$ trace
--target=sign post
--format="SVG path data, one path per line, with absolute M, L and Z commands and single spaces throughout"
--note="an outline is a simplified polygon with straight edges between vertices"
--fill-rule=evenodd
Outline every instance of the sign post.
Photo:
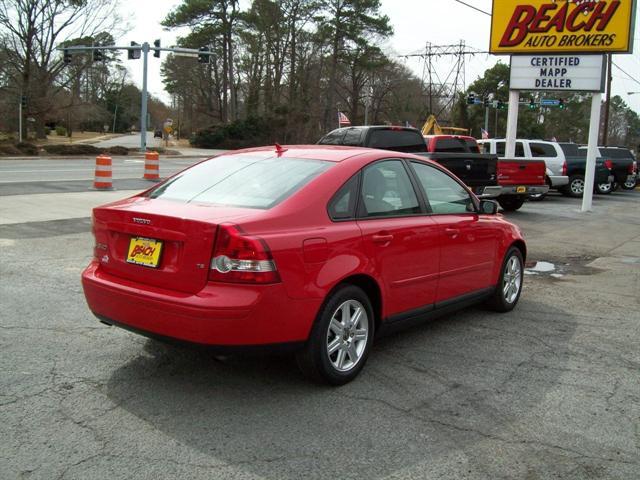
M 585 174 L 585 185 L 583 194 L 581 212 L 591 211 L 592 207 L 592 201 L 594 185 L 595 171 L 597 152 L 597 140 L 598 142 L 602 94 L 599 92 L 592 94 L 592 98 L 589 133 Z

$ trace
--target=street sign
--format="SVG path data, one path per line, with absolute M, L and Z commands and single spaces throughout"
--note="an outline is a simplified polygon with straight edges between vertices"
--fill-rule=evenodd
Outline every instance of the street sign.
M 490 46 L 490 52 L 495 54 L 572 53 L 631 53 L 633 48 L 633 38 L 636 4 L 636 0 L 600 0 L 596 1 L 582 0 L 493 0 Z
M 556 99 L 541 99 L 540 101 L 540 105 L 543 106 L 559 106 L 560 104 L 560 100 Z
M 511 59 L 510 82 L 510 90 L 574 91 L 604 92 L 605 80 L 604 55 L 513 55 Z

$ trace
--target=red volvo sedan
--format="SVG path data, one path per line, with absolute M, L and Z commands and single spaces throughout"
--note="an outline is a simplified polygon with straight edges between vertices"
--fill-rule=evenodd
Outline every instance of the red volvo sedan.
M 295 350 L 299 366 L 312 379 L 341 385 L 353 379 L 363 369 L 375 335 L 481 301 L 500 311 L 508 311 L 515 307 L 521 293 L 526 246 L 518 228 L 496 213 L 496 202 L 478 200 L 458 179 L 437 164 L 409 154 L 352 147 L 303 146 L 274 146 L 233 152 L 201 162 L 141 194 L 93 210 L 94 258 L 81 276 L 88 307 L 103 323 L 119 326 L 153 338 L 202 344 L 227 350 L 281 347 Z

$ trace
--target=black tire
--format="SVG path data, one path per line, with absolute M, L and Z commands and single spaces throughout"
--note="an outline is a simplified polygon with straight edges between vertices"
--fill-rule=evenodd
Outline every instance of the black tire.
M 318 383 L 327 383 L 333 385 L 343 385 L 354 379 L 363 368 L 370 352 L 373 341 L 375 321 L 373 310 L 370 300 L 363 290 L 353 285 L 345 284 L 337 288 L 327 299 L 319 311 L 308 340 L 303 350 L 297 354 L 296 359 L 299 367 L 305 376 Z M 351 341 L 347 332 L 345 332 L 346 338 L 336 334 L 331 327 L 333 318 L 341 311 L 340 307 L 349 302 L 354 302 L 363 307 L 366 314 L 367 328 L 367 335 L 360 345 L 356 345 L 356 338 L 351 334 Z M 338 359 L 340 354 L 339 350 L 344 350 L 343 359 L 349 356 L 347 344 L 360 351 L 357 361 L 353 362 L 351 356 L 345 365 L 346 371 L 338 369 L 334 362 L 341 363 Z M 333 354 L 328 354 L 330 335 L 335 336 L 331 340 L 344 344 L 345 348 L 340 347 L 336 352 L 336 360 L 331 358 Z M 350 368 L 348 362 L 354 363 Z M 355 305 L 349 305 L 350 309 Z
M 574 198 L 580 198 L 584 195 L 585 180 L 583 175 L 572 175 L 569 179 L 569 183 L 566 188 L 566 194 Z
M 597 194 L 606 195 L 611 194 L 612 190 L 613 192 L 613 187 L 612 183 L 605 183 L 603 184 L 595 184 L 594 186 L 594 190 Z
M 540 194 L 535 194 L 529 195 L 529 200 L 532 201 L 542 201 L 546 198 L 547 194 L 548 193 L 542 193 Z
M 524 263 L 521 251 L 516 247 L 511 247 L 506 253 L 502 263 L 500 277 L 493 296 L 487 301 L 487 305 L 492 309 L 498 312 L 507 312 L 513 309 L 516 305 L 521 295 L 524 277 Z M 515 258 L 519 266 L 519 282 L 515 296 L 507 295 L 505 291 L 506 286 L 505 281 L 505 277 L 507 274 L 507 268 L 512 258 Z
M 515 211 L 522 207 L 525 201 L 525 196 L 510 195 L 498 196 L 498 202 L 504 211 Z

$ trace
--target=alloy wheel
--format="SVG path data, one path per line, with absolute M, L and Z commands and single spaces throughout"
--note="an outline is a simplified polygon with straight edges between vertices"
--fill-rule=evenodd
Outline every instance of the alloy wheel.
M 503 277 L 503 293 L 505 301 L 510 304 L 514 302 L 517 298 L 522 284 L 522 267 L 518 258 L 515 255 L 510 257 L 505 266 L 505 269 Z
M 332 315 L 326 337 L 326 349 L 329 360 L 335 369 L 341 372 L 347 372 L 354 368 L 362 358 L 365 351 L 369 334 L 369 319 L 365 307 L 359 302 L 355 300 L 347 300 L 338 307 Z
M 572 181 L 570 186 L 572 193 L 573 193 L 577 195 L 582 195 L 584 192 L 584 188 L 585 184 L 583 179 L 579 178 L 577 178 Z

